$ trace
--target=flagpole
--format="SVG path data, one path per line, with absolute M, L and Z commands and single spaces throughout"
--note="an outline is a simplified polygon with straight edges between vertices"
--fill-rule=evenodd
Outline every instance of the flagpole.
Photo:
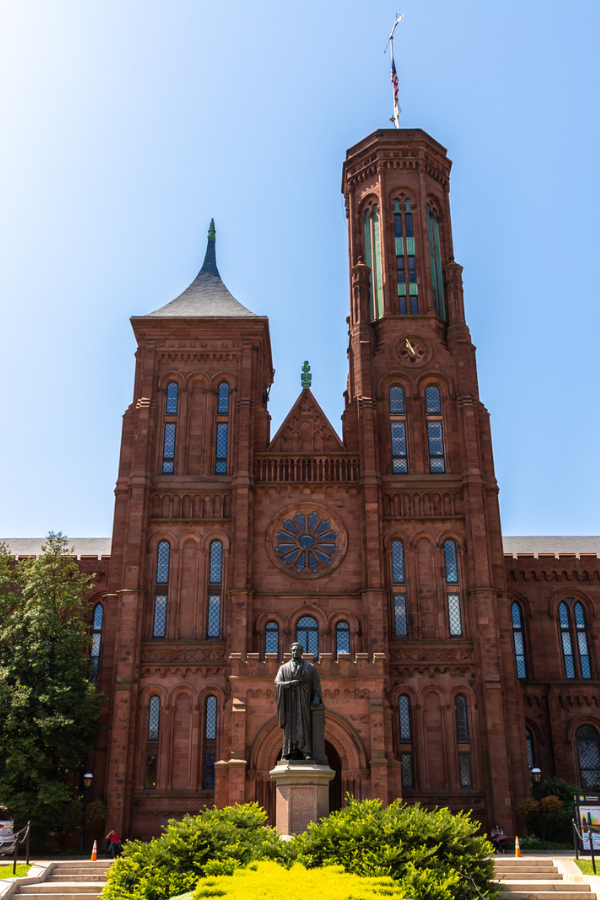
M 402 13 L 401 15 L 397 16 L 390 34 L 389 39 L 391 58 L 391 78 L 393 94 L 393 116 L 392 120 L 396 129 L 400 129 L 399 118 L 400 112 L 401 112 L 398 101 L 398 78 L 395 65 L 393 50 L 393 42 L 395 30 L 400 21 L 405 17 Z

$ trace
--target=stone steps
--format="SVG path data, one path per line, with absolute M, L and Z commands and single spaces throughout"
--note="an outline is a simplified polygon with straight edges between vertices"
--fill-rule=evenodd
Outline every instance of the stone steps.
M 550 860 L 531 860 L 525 859 L 513 859 L 495 860 L 495 871 L 496 879 L 500 884 L 501 890 L 498 896 L 502 900 L 597 900 L 595 893 L 591 891 L 589 885 L 582 882 L 565 882 L 562 875 Z
M 106 882 L 106 875 L 113 861 L 109 860 L 100 860 L 95 862 L 87 861 L 60 862 L 52 865 L 48 875 L 44 881 L 33 884 L 18 884 L 13 896 L 20 895 L 23 900 L 101 900 L 102 887 Z

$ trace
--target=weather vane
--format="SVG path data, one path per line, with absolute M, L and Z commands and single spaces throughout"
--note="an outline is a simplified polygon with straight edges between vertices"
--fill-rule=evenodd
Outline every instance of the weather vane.
M 310 371 L 310 366 L 308 361 L 304 361 L 302 368 L 301 381 L 301 385 L 303 389 L 311 388 L 312 379 L 312 375 Z

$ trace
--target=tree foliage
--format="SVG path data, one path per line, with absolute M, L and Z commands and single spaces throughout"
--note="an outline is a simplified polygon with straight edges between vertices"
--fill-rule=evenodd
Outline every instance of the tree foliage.
M 100 697 L 88 678 L 88 649 L 90 641 L 85 617 L 89 611 L 90 580 L 80 572 L 66 538 L 61 534 L 50 533 L 38 558 L 15 562 L 5 545 L 0 545 L 0 734 L 0 796 L 19 826 L 31 819 L 34 835 L 64 834 L 79 816 L 76 791 L 68 783 L 70 773 L 77 772 L 84 763 L 97 729 Z

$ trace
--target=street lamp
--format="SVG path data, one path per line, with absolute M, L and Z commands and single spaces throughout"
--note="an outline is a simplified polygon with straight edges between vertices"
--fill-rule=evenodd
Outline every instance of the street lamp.
M 83 852 L 84 844 L 86 810 L 88 802 L 88 794 L 93 782 L 93 773 L 89 772 L 86 772 L 83 777 L 84 794 L 83 814 L 80 841 L 80 852 Z
M 540 768 L 536 766 L 531 769 L 532 786 L 534 798 L 539 801 L 541 799 L 542 793 L 541 783 L 542 775 Z M 542 839 L 545 844 L 545 835 L 542 822 L 540 820 L 540 827 Z

